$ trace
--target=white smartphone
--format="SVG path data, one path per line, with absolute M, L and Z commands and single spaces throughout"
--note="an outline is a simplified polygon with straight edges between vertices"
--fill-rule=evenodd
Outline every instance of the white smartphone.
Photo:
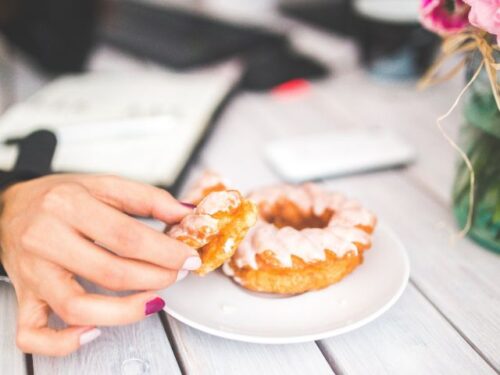
M 357 173 L 409 164 L 415 159 L 416 155 L 414 149 L 400 137 L 389 130 L 381 128 L 360 129 L 335 131 L 285 139 L 272 142 L 265 148 L 266 157 L 276 172 L 284 179 L 291 182 L 299 182 L 323 178 Z

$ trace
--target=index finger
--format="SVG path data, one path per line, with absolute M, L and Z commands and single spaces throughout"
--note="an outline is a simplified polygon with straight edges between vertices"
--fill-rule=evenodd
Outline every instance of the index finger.
M 169 193 L 165 190 L 149 185 L 113 176 L 96 176 L 98 177 L 83 178 L 82 183 L 90 192 L 94 196 L 100 200 L 122 211 L 127 213 L 144 217 L 152 217 L 169 224 L 178 222 L 186 215 L 192 211 L 193 208 L 178 201 Z
M 198 252 L 185 244 L 157 231 L 88 195 L 84 194 L 78 200 L 77 214 L 70 216 L 69 220 L 73 227 L 85 236 L 94 240 L 106 248 L 123 257 L 141 260 L 172 270 L 186 269 L 190 270 L 197 269 L 201 263 Z

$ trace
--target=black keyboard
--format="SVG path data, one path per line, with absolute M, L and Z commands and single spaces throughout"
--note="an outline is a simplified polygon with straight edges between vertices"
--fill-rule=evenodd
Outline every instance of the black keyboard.
M 257 46 L 277 44 L 281 46 L 286 38 L 269 31 L 254 27 L 236 25 L 179 9 L 165 6 L 157 6 L 131 1 L 122 0 L 112 3 L 111 17 L 101 26 L 100 35 L 104 41 L 133 54 L 150 59 L 176 69 L 186 69 L 217 62 L 248 51 Z

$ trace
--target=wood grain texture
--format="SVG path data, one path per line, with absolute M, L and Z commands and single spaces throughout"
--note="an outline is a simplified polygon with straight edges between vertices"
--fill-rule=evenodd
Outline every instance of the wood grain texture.
M 439 203 L 413 185 L 407 178 L 395 172 L 366 175 L 328 182 L 330 188 L 345 191 L 358 198 L 375 211 L 381 220 L 387 223 L 403 241 L 408 250 L 411 264 L 411 279 L 425 295 L 460 332 L 495 368 L 500 369 L 500 302 L 500 256 L 481 248 L 467 239 L 452 243 L 453 219 L 447 207 Z
M 152 316 L 141 322 L 126 326 L 109 328 L 102 328 L 103 332 L 100 338 L 81 348 L 78 352 L 63 358 L 57 358 L 41 356 L 34 356 L 34 366 L 36 375 L 97 374 L 95 375 L 135 374 L 139 375 L 144 367 L 150 370 L 145 374 L 180 374 L 180 371 L 158 316 Z
M 0 374 L 22 375 L 26 374 L 26 368 L 24 356 L 22 352 L 18 350 L 15 344 L 16 326 L 16 315 L 17 305 L 14 290 L 11 285 L 0 281 Z
M 73 374 L 114 375 L 118 374 L 129 375 L 160 374 L 180 374 L 180 370 L 158 315 L 153 315 L 137 323 L 118 327 L 103 327 L 101 336 L 71 355 L 61 358 L 42 356 L 33 356 L 36 375 L 59 375 Z M 108 294 L 113 294 L 85 283 L 86 290 Z M 57 327 L 62 326 L 61 320 L 53 319 L 52 324 Z M 147 369 L 145 373 L 140 372 L 143 368 Z
M 212 374 L 223 375 L 250 375 L 261 374 L 272 375 L 285 374 L 289 375 L 316 374 L 334 374 L 315 343 L 287 345 L 263 345 L 246 343 L 228 340 L 209 335 L 191 328 L 169 317 L 168 321 L 174 338 L 177 344 L 177 350 L 183 366 L 187 374 L 198 375 Z
M 318 104 L 322 103 L 323 113 L 334 121 L 357 127 L 368 127 L 379 126 L 392 129 L 416 148 L 418 161 L 410 167 L 410 176 L 416 181 L 426 186 L 445 202 L 449 202 L 456 161 L 459 157 L 436 128 L 436 118 L 446 112 L 462 86 L 462 80 L 458 77 L 451 81 L 423 92 L 417 92 L 414 83 L 400 84 L 379 83 L 361 70 L 356 70 L 335 79 L 321 83 L 316 91 L 316 100 Z M 445 122 L 445 130 L 451 137 L 456 139 L 461 123 L 461 110 L 459 106 Z
M 351 333 L 321 341 L 319 344 L 329 360 L 341 374 L 365 374 L 378 375 L 401 374 L 409 375 L 434 374 L 495 374 L 494 370 L 486 364 L 483 360 L 462 338 L 413 286 L 409 285 L 401 298 L 391 310 L 375 321 Z

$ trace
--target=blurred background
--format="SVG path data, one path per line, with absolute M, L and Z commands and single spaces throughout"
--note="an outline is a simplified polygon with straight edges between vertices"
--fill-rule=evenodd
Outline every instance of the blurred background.
M 140 0 L 128 1 L 92 0 L 88 1 L 78 0 L 63 1 L 59 0 L 4 0 L 1 6 L 1 26 L 6 39 L 33 58 L 42 68 L 49 72 L 60 73 L 84 69 L 90 52 L 100 43 L 110 43 L 129 53 L 134 53 L 173 68 L 186 69 L 223 60 L 269 44 L 283 48 L 291 24 L 286 19 L 298 21 L 329 34 L 353 39 L 358 44 L 361 61 L 379 74 L 408 78 L 420 73 L 429 62 L 431 51 L 437 39 L 419 27 L 418 16 L 419 0 L 253 0 L 238 0 L 234 1 L 218 0 Z M 387 62 L 387 58 L 392 58 L 392 65 Z M 250 30 L 251 26 L 260 30 Z
M 0 168 L 9 169 L 19 164 L 20 153 L 28 156 L 22 163 L 25 168 L 60 171 L 111 172 L 177 190 L 193 163 L 229 174 L 245 187 L 282 179 L 297 182 L 410 164 L 418 155 L 427 166 L 424 173 L 441 181 L 444 172 L 437 169 L 432 156 L 421 152 L 430 141 L 418 128 L 430 126 L 436 115 L 446 107 L 449 98 L 439 94 L 455 88 L 461 83 L 452 81 L 431 92 L 419 93 L 414 89 L 416 81 L 431 63 L 439 46 L 439 38 L 419 26 L 419 0 L 133 0 L 4 0 L 0 6 L 1 51 L 0 56 L 1 103 L 0 138 L 5 144 L 0 149 Z M 41 165 L 29 157 L 31 150 L 41 146 L 36 134 L 41 128 L 56 134 L 57 145 L 50 165 Z M 367 151 L 357 159 L 346 163 L 345 153 L 354 149 Z M 259 150 L 249 141 L 259 135 Z M 446 191 L 450 183 L 438 187 Z M 451 163 L 453 158 L 451 154 L 445 161 Z

